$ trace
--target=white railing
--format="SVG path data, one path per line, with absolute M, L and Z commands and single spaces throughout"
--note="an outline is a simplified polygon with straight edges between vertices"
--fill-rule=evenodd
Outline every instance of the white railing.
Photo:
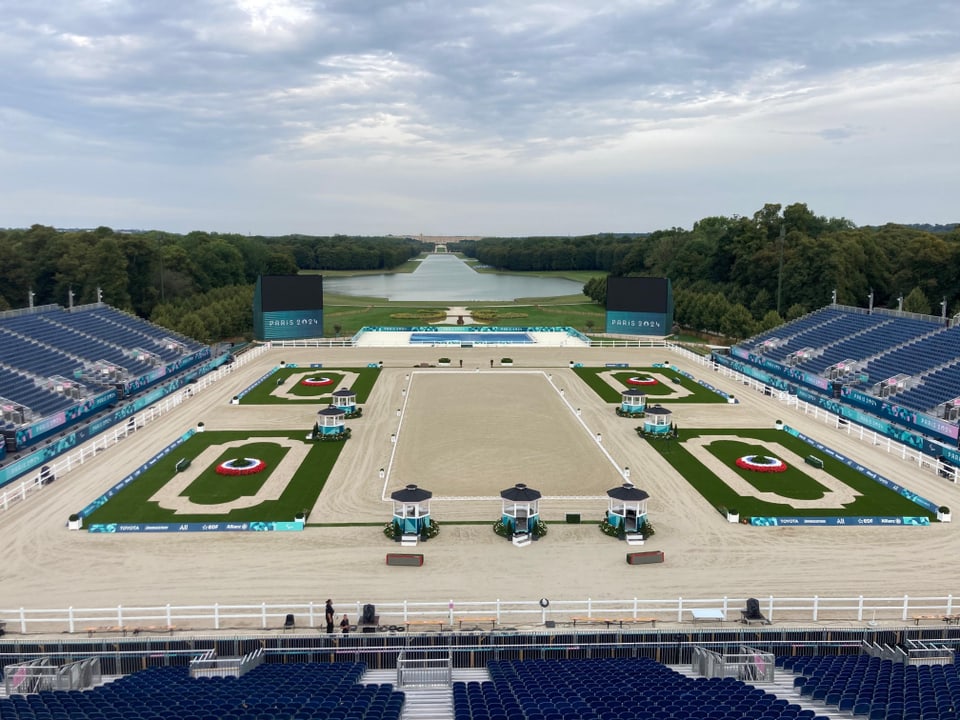
M 828 411 L 820 406 L 808 403 L 793 395 L 775 388 L 714 361 L 709 357 L 700 356 L 679 346 L 673 346 L 672 350 L 690 360 L 715 370 L 721 375 L 730 378 L 752 390 L 759 392 L 820 421 L 833 429 L 872 445 L 913 464 L 922 470 L 934 473 L 955 483 L 960 482 L 960 470 L 953 466 L 945 464 L 934 458 L 878 432 Z
M 726 597 L 713 598 L 631 599 L 523 600 L 461 601 L 448 600 L 436 602 L 393 601 L 376 605 L 381 630 L 413 623 L 415 627 L 437 630 L 471 628 L 482 621 L 491 628 L 542 627 L 547 623 L 580 625 L 587 623 L 616 628 L 634 619 L 667 623 L 691 623 L 694 610 L 716 610 L 728 622 L 740 620 L 740 611 L 746 607 L 746 598 Z M 0 622 L 6 622 L 6 633 L 23 634 L 78 633 L 118 635 L 282 628 L 288 614 L 299 615 L 297 629 L 325 627 L 324 603 L 291 602 L 282 604 L 162 606 L 123 606 L 90 608 L 34 609 L 0 609 Z M 805 623 L 815 622 L 844 623 L 915 623 L 954 619 L 956 604 L 953 596 L 827 597 L 775 597 L 771 595 L 759 599 L 761 611 L 772 622 Z M 351 608 L 356 617 L 361 617 L 364 601 L 355 601 L 337 609 Z
M 216 370 L 198 378 L 196 383 L 187 385 L 150 406 L 139 411 L 126 421 L 122 421 L 98 435 L 75 451 L 58 457 L 46 465 L 47 470 L 42 472 L 39 468 L 33 474 L 0 490 L 0 509 L 7 510 L 12 505 L 26 499 L 28 495 L 42 488 L 49 477 L 59 478 L 82 465 L 98 453 L 115 445 L 136 431 L 175 409 L 190 397 L 217 382 L 236 368 L 251 361 L 267 350 L 267 346 L 257 346 L 238 356 L 232 364 L 223 364 Z

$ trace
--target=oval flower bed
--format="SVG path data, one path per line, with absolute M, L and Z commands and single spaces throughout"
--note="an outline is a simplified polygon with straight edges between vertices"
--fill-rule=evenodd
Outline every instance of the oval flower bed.
M 770 472 L 775 473 L 784 472 L 787 468 L 787 464 L 776 458 L 772 457 L 756 455 L 740 457 L 736 461 L 736 465 L 743 469 L 759 472 Z
M 309 377 L 303 379 L 300 384 L 307 386 L 324 386 L 333 384 L 333 380 L 328 377 Z
M 628 384 L 633 385 L 637 385 L 646 386 L 655 385 L 659 382 L 655 378 L 648 376 L 633 376 L 635 377 L 630 377 L 627 381 Z
M 255 474 L 260 472 L 266 468 L 266 462 L 257 458 L 234 458 L 219 464 L 216 469 L 216 474 L 238 476 Z

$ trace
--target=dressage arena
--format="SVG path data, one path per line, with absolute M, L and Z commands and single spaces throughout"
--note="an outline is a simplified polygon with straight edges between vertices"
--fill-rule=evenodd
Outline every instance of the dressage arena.
M 355 603 L 482 601 L 492 600 L 765 597 L 942 597 L 957 591 L 960 573 L 953 563 L 960 547 L 955 524 L 935 522 L 928 527 L 754 527 L 729 523 L 634 432 L 638 421 L 620 418 L 569 367 L 571 361 L 594 367 L 617 362 L 640 368 L 665 361 L 738 397 L 739 404 L 672 404 L 676 424 L 685 428 L 770 428 L 779 419 L 938 504 L 960 507 L 956 485 L 743 386 L 667 349 L 539 347 L 510 347 L 514 368 L 490 367 L 504 351 L 480 347 L 448 350 L 453 367 L 420 369 L 419 363 L 436 363 L 439 348 L 276 348 L 238 366 L 224 379 L 0 515 L 0 609 L 323 602 L 329 596 L 345 608 Z M 353 432 L 309 517 L 310 526 L 300 533 L 100 534 L 67 531 L 66 520 L 199 421 L 210 430 L 310 430 L 318 407 L 312 404 L 234 405 L 229 400 L 280 363 L 321 363 L 330 370 L 384 364 L 361 418 L 346 422 Z M 630 467 L 630 481 L 650 494 L 649 516 L 657 531 L 644 549 L 664 551 L 664 564 L 634 567 L 624 564 L 625 544 L 602 534 L 597 526 L 607 505 L 605 491 L 622 483 L 624 467 Z M 383 557 L 398 548 L 381 533 L 393 510 L 383 498 L 411 482 L 434 492 L 430 515 L 440 524 L 441 535 L 418 546 L 426 561 L 421 568 L 387 567 Z M 550 530 L 545 538 L 520 549 L 491 531 L 500 513 L 499 491 L 521 481 L 543 493 L 540 511 Z M 565 513 L 581 513 L 582 524 L 565 524 Z

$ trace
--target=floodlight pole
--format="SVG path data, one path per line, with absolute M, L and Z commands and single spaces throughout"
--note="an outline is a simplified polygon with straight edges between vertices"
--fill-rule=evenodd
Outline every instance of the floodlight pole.
M 782 277 L 783 275 L 784 249 L 786 229 L 785 225 L 781 222 L 779 237 L 779 265 L 778 276 L 777 299 L 777 314 L 781 316 Z

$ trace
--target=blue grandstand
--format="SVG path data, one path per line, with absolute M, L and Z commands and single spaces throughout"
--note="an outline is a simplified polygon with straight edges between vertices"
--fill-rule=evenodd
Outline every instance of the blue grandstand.
M 822 377 L 827 382 L 847 386 L 921 413 L 955 422 L 960 411 L 954 408 L 954 401 L 960 397 L 960 326 L 947 327 L 943 318 L 920 316 L 879 309 L 873 311 L 832 305 L 750 339 L 737 346 L 752 355 L 761 367 L 785 367 L 784 377 L 796 378 L 799 371 Z
M 23 446 L 14 439 L 19 429 L 58 415 L 64 419 L 58 426 L 80 419 L 83 413 L 62 414 L 97 396 L 112 390 L 119 396 L 141 391 L 162 377 L 183 370 L 209 355 L 209 349 L 195 341 L 108 306 L 97 304 L 67 310 L 55 305 L 0 313 L 0 428 L 6 438 L 7 449 L 18 449 Z

